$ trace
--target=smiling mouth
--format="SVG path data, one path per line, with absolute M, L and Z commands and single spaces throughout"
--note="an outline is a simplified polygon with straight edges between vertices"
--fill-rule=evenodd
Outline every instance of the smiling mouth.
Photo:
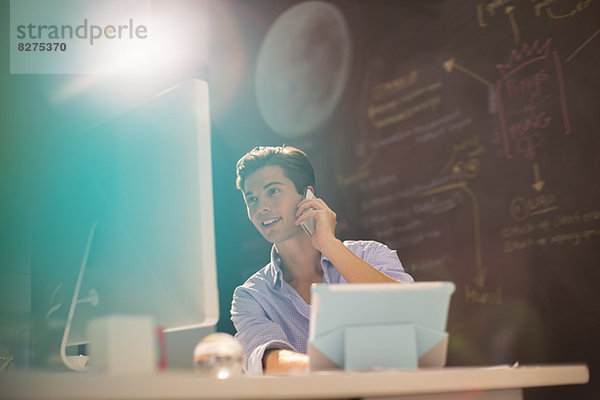
M 263 227 L 267 227 L 271 226 L 282 219 L 281 217 L 277 217 L 266 221 L 261 222 L 261 224 Z

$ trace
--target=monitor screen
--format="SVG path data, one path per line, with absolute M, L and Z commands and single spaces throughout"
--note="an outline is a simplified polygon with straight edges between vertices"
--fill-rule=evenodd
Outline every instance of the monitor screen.
M 168 332 L 216 325 L 219 315 L 217 289 L 208 90 L 205 82 L 194 80 L 180 85 L 159 95 L 141 106 L 89 131 L 73 135 L 48 151 L 47 176 L 41 188 L 42 207 L 33 239 L 33 256 L 32 309 L 45 334 L 38 334 L 33 341 L 46 342 L 36 349 L 46 347 L 51 358 L 62 337 L 67 320 L 71 317 L 66 345 L 86 344 L 86 325 L 94 317 L 115 314 L 147 315 Z

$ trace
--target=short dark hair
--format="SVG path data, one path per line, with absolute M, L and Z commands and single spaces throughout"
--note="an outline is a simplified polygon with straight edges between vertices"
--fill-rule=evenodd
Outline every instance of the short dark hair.
M 293 182 L 298 193 L 302 194 L 307 186 L 315 186 L 315 175 L 314 170 L 306 154 L 301 150 L 292 146 L 282 145 L 284 146 L 258 146 L 253 149 L 242 157 L 236 164 L 236 185 L 239 190 L 243 192 L 246 178 L 251 174 L 261 168 L 267 166 L 280 166 L 285 176 Z

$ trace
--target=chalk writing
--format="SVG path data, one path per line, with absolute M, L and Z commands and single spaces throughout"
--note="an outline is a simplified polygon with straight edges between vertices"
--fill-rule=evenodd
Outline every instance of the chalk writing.
M 485 7 L 491 17 L 495 15 L 496 8 L 497 9 L 506 5 L 507 4 L 512 2 L 512 0 L 494 0 L 485 5 Z
M 401 102 L 408 102 L 412 101 L 417 97 L 432 91 L 440 90 L 442 87 L 442 81 L 439 80 L 435 82 L 424 87 L 418 89 L 399 98 Z
M 425 111 L 433 110 L 440 104 L 441 100 L 441 96 L 437 95 L 422 102 L 410 107 L 403 110 L 391 116 L 386 117 L 380 120 L 373 121 L 373 126 L 378 129 L 402 122 L 413 117 L 414 116 Z
M 532 110 L 531 115 L 510 125 L 509 128 L 509 132 L 511 139 L 515 141 L 517 151 L 524 155 L 526 158 L 531 159 L 535 156 L 535 149 L 543 143 L 543 137 L 537 129 L 542 129 L 547 127 L 551 121 L 551 117 L 544 111 L 538 113 L 534 110 Z
M 358 172 L 348 175 L 343 175 L 339 174 L 335 177 L 339 186 L 346 187 L 362 181 L 366 179 L 371 176 L 370 166 L 373 161 L 375 157 L 375 153 L 372 153 L 358 168 Z M 364 152 L 364 146 L 360 144 L 359 148 Z
M 507 227 L 502 230 L 501 233 L 504 238 L 510 238 L 510 237 L 527 235 L 534 232 L 539 231 L 546 232 L 550 229 L 552 225 L 550 219 L 546 219 L 536 223 L 529 223 Z
M 515 13 L 515 7 L 513 6 L 507 6 L 505 9 L 505 13 L 508 15 L 513 33 L 515 44 L 519 44 L 520 36 L 519 31 L 514 13 Z
M 462 202 L 462 196 L 460 192 L 453 192 L 450 196 L 446 198 L 437 196 L 432 196 L 424 201 L 414 203 L 412 206 L 413 213 L 417 214 L 428 213 L 434 214 L 438 214 L 443 211 L 446 211 L 454 207 Z
M 464 177 L 460 174 L 451 174 L 431 179 L 429 182 L 422 184 L 415 184 L 408 188 L 397 189 L 394 193 L 390 193 L 375 197 L 363 200 L 361 203 L 361 209 L 363 212 L 403 199 L 408 199 L 413 198 L 419 194 L 447 184 L 461 180 Z
M 375 85 L 372 91 L 372 98 L 375 100 L 379 100 L 387 96 L 393 95 L 398 92 L 414 84 L 417 80 L 418 76 L 418 70 L 413 70 L 406 76 L 400 77 L 391 81 L 386 82 Z
M 550 5 L 556 1 L 557 0 L 542 0 L 534 5 L 534 7 L 535 15 L 539 17 L 540 16 L 542 15 L 542 10 Z
M 373 128 L 379 130 L 395 125 L 410 119 L 424 112 L 435 109 L 441 102 L 441 95 L 437 94 L 441 90 L 443 85 L 442 81 L 438 79 L 430 83 L 424 84 L 408 93 L 401 93 L 418 82 L 419 74 L 418 70 L 413 70 L 408 75 L 402 76 L 387 82 L 376 84 L 371 91 L 370 105 L 366 108 L 366 116 Z
M 418 136 L 414 139 L 416 143 L 421 143 L 437 138 L 446 134 L 446 133 L 459 132 L 472 123 L 471 117 L 467 117 L 462 120 L 454 124 L 451 124 L 446 127 L 441 127 L 434 131 L 431 131 Z
M 522 221 L 532 215 L 544 214 L 555 210 L 558 208 L 555 204 L 555 196 L 551 193 L 546 195 L 542 195 L 531 198 L 517 197 L 512 200 L 509 206 L 511 217 L 517 221 Z
M 446 128 L 444 125 L 449 123 L 460 116 L 460 110 L 456 109 L 450 113 L 446 114 L 441 117 L 426 124 L 416 125 L 411 128 L 402 131 L 396 132 L 387 137 L 380 140 L 373 141 L 371 145 L 374 149 L 378 149 L 382 147 L 386 147 L 403 141 L 411 137 L 416 137 L 414 142 L 424 142 L 431 138 L 431 132 L 437 132 L 438 136 L 446 133 Z M 464 127 L 465 121 L 459 127 L 455 127 L 456 129 Z M 470 119 L 469 121 L 465 123 L 470 123 Z
M 389 146 L 393 144 L 398 143 L 415 134 L 411 129 L 407 129 L 409 130 L 394 133 L 394 134 L 388 137 L 378 141 L 373 141 L 372 145 L 375 149 L 380 148 L 385 146 Z
M 600 228 L 589 225 L 600 221 L 600 210 L 593 210 L 584 212 L 575 211 L 556 215 L 554 217 L 507 227 L 501 230 L 501 236 L 505 239 L 504 244 L 504 253 L 508 253 L 533 247 L 545 247 L 551 245 L 568 245 L 577 246 L 588 240 L 600 236 Z M 571 232 L 561 232 L 565 228 L 571 229 Z M 546 199 L 543 205 L 548 206 Z
M 485 21 L 485 13 L 487 12 L 488 16 L 492 17 L 495 16 L 497 9 L 506 5 L 512 2 L 512 0 L 495 0 L 488 3 L 478 3 L 476 6 L 476 12 L 478 24 L 481 27 L 487 27 L 487 23 Z
M 504 242 L 504 253 L 510 253 L 516 250 L 522 250 L 531 247 L 535 245 L 535 243 L 534 239 L 528 238 L 527 239 L 521 240 L 508 240 Z
M 562 233 L 551 236 L 532 238 L 528 238 L 520 240 L 514 239 L 508 240 L 504 242 L 504 253 L 510 253 L 515 251 L 522 250 L 536 246 L 539 247 L 544 247 L 548 245 L 563 246 L 578 246 L 589 240 L 596 238 L 600 238 L 600 229 L 592 229 L 594 228 L 581 231 L 577 231 L 566 233 Z
M 541 94 L 541 86 L 543 82 L 549 79 L 550 75 L 543 70 L 537 72 L 530 76 L 528 76 L 518 79 L 509 79 L 506 81 L 506 85 L 509 98 L 531 92 L 531 95 L 534 96 Z
M 361 225 L 365 228 L 371 228 L 382 225 L 393 223 L 415 217 L 426 215 L 433 215 L 442 213 L 450 210 L 461 204 L 463 200 L 461 192 L 455 191 L 444 196 L 432 196 L 422 201 L 414 203 L 409 207 L 398 209 L 393 209 L 388 212 L 379 214 L 366 214 L 361 220 Z
M 373 190 L 379 188 L 396 184 L 399 178 L 395 175 L 385 174 L 387 175 L 381 175 L 365 181 L 361 183 L 360 188 L 364 191 Z
M 392 248 L 399 249 L 416 246 L 421 244 L 428 239 L 434 239 L 438 238 L 442 235 L 442 231 L 439 227 L 435 227 L 431 229 L 422 233 L 418 233 L 408 236 L 402 236 L 388 242 Z
M 459 172 L 463 174 L 467 179 L 473 179 L 478 174 L 480 165 L 479 160 L 475 159 L 470 159 L 466 161 L 458 161 L 453 167 L 452 171 L 457 173 Z
M 398 209 L 393 209 L 388 212 L 380 214 L 368 214 L 363 217 L 361 221 L 362 226 L 366 228 L 371 228 L 378 225 L 393 223 L 397 221 L 425 215 L 430 215 L 439 214 L 443 212 L 448 211 L 459 205 L 463 202 L 463 198 L 461 192 L 457 191 L 429 197 L 420 201 L 414 203 L 409 207 Z
M 576 246 L 581 245 L 583 241 L 591 239 L 595 237 L 600 237 L 600 229 L 586 229 L 588 230 L 578 232 L 574 232 L 563 234 L 556 235 L 550 238 L 550 243 L 558 245 L 565 245 Z
M 441 269 L 443 268 L 454 260 L 450 254 L 445 254 L 441 256 L 436 258 L 427 259 L 420 261 L 411 263 L 406 266 L 406 270 L 410 273 L 414 273 L 436 269 Z
M 581 218 L 578 212 L 571 213 L 573 214 L 560 215 L 554 218 L 553 221 L 552 226 L 555 227 L 562 227 L 560 226 L 581 222 Z
M 380 238 L 388 238 L 397 234 L 404 233 L 423 227 L 424 223 L 422 220 L 416 219 L 418 220 L 413 220 L 401 225 L 395 225 L 386 227 L 388 228 L 377 230 L 375 231 L 375 235 Z
M 585 1 L 578 2 L 575 7 L 567 12 L 561 12 L 555 13 L 552 9 L 549 3 L 545 9 L 548 17 L 554 19 L 560 19 L 572 17 L 582 12 L 592 4 L 592 0 L 583 0 Z M 536 7 L 536 14 L 538 11 Z
M 446 134 L 447 130 L 443 127 L 434 131 L 425 133 L 425 134 L 418 136 L 415 138 L 415 142 L 420 143 L 421 143 L 435 139 L 440 137 Z
M 473 136 L 452 146 L 452 153 L 449 160 L 441 170 L 441 172 L 446 172 L 451 168 L 453 172 L 463 172 L 467 178 L 473 178 L 476 174 L 479 168 L 479 161 L 473 157 L 485 154 L 486 152 L 485 148 L 479 144 L 479 136 Z M 466 154 L 467 160 L 456 161 L 456 160 L 460 154 L 468 150 L 471 150 Z
M 535 228 L 534 224 L 529 223 L 527 224 L 510 227 L 504 228 L 502 231 L 502 236 L 505 237 L 510 237 L 520 235 L 528 234 L 534 231 L 536 229 Z
M 386 103 L 373 106 L 370 106 L 367 111 L 367 114 L 368 118 L 372 119 L 380 114 L 393 110 L 398 106 L 398 101 L 391 101 Z
M 594 210 L 584 213 L 583 212 L 582 219 L 585 222 L 591 222 L 595 221 L 600 220 L 600 210 Z
M 476 5 L 476 10 L 478 25 L 481 27 L 487 27 L 487 23 L 485 22 L 483 10 L 484 4 L 482 3 L 480 3 Z
M 551 228 L 555 228 L 580 223 L 591 223 L 600 220 L 600 210 L 593 210 L 582 213 L 576 211 L 574 212 L 564 214 L 560 214 L 550 219 L 546 219 L 536 222 L 530 222 L 518 225 L 511 226 L 504 228 L 501 232 L 502 236 L 506 238 L 517 236 L 526 235 L 538 231 L 547 231 Z
M 483 291 L 476 288 L 473 288 L 466 284 L 465 289 L 465 300 L 466 304 L 493 305 L 501 306 L 502 302 L 502 287 L 498 286 L 495 290 L 491 291 Z
M 461 113 L 459 109 L 456 109 L 448 114 L 446 114 L 441 117 L 426 124 L 419 125 L 415 125 L 413 128 L 414 132 L 419 133 L 430 131 L 448 123 L 455 119 L 459 117 Z
M 507 158 L 512 158 L 516 154 L 530 160 L 534 159 L 539 149 L 546 141 L 547 136 L 559 131 L 569 135 L 570 129 L 566 105 L 561 67 L 556 52 L 550 53 L 551 40 L 547 39 L 543 44 L 537 40 L 530 45 L 525 43 L 518 49 L 512 50 L 506 63 L 496 65 L 502 77 L 496 84 L 496 92 L 498 100 L 498 108 L 505 154 Z M 556 103 L 562 112 L 557 114 L 554 109 Z

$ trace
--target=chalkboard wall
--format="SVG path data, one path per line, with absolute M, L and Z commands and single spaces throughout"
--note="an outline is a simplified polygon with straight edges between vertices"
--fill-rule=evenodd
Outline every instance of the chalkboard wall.
M 213 27 L 213 91 L 228 89 L 227 100 L 215 100 L 213 135 L 215 159 L 218 261 L 222 312 L 220 329 L 233 332 L 228 313 L 233 288 L 268 261 L 268 245 L 254 232 L 245 215 L 243 202 L 233 186 L 234 162 L 254 145 L 287 143 L 304 149 L 313 160 L 317 173 L 317 192 L 338 214 L 338 236 L 343 239 L 375 239 L 396 249 L 407 271 L 418 280 L 450 280 L 456 283 L 447 330 L 451 333 L 448 365 L 473 365 L 587 362 L 591 370 L 591 383 L 584 387 L 526 391 L 527 398 L 591 398 L 600 394 L 595 378 L 600 358 L 600 3 L 592 1 L 484 1 L 348 1 L 331 3 L 344 18 L 348 37 L 339 39 L 331 21 L 315 25 L 315 36 L 297 37 L 290 45 L 306 44 L 305 58 L 335 62 L 320 53 L 329 46 L 318 39 L 351 43 L 351 56 L 345 66 L 330 65 L 348 75 L 334 110 L 319 124 L 303 134 L 277 132 L 260 102 L 260 65 L 269 31 L 298 3 L 277 1 L 229 2 L 213 5 L 212 13 L 232 23 Z M 304 77 L 308 88 L 322 87 L 321 77 Z M 231 65 L 240 66 L 232 76 Z

